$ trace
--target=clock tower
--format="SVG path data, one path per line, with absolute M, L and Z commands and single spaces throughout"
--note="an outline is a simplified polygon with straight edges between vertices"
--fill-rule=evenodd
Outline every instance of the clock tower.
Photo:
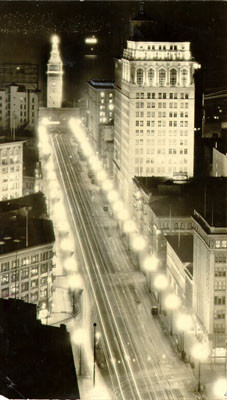
M 62 63 L 58 47 L 59 39 L 55 34 L 52 38 L 52 46 L 50 58 L 48 63 L 47 76 L 47 108 L 61 108 L 62 104 L 62 77 L 63 73 L 62 68 Z

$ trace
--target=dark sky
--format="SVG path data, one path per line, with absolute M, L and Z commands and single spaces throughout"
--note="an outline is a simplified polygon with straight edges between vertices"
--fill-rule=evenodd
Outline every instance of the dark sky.
M 41 76 L 45 75 L 45 65 L 49 55 L 51 33 L 57 32 L 61 38 L 61 52 L 65 64 L 71 63 L 71 67 L 66 64 L 65 69 L 70 69 L 64 77 L 72 79 L 75 74 L 78 82 L 84 79 L 113 78 L 113 56 L 121 56 L 129 30 L 129 19 L 136 15 L 139 9 L 139 2 L 135 1 L 126 2 L 122 1 L 51 1 L 0 1 L 0 62 L 34 62 L 40 64 Z M 168 26 L 168 30 L 173 33 L 175 38 L 179 41 L 186 38 L 192 42 L 192 50 L 195 57 L 202 65 L 204 72 L 205 87 L 222 87 L 227 85 L 227 2 L 221 1 L 191 1 L 145 1 L 145 12 L 163 27 Z M 88 60 L 82 59 L 86 52 L 84 38 L 90 34 L 95 34 L 99 40 L 98 52 L 101 57 L 101 62 L 97 57 L 96 62 L 89 60 L 86 69 L 84 62 Z

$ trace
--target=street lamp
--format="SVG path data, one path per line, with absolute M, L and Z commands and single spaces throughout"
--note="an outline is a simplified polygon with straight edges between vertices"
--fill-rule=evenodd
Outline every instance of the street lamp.
M 94 331 L 94 344 L 93 342 L 94 349 L 93 347 L 94 354 L 93 352 L 94 357 L 93 362 L 94 360 L 93 367 L 93 388 L 95 385 L 95 373 L 96 357 L 96 327 L 97 325 L 94 321 L 93 325 Z
M 112 203 L 118 200 L 119 198 L 118 192 L 116 190 L 112 189 L 107 193 L 107 199 L 108 199 L 110 203 Z
M 165 304 L 166 308 L 170 310 L 171 316 L 171 320 L 170 335 L 174 334 L 173 333 L 173 311 L 179 308 L 181 303 L 181 301 L 179 297 L 175 294 L 173 293 L 171 293 L 167 295 L 165 299 Z
M 182 350 L 181 355 L 183 360 L 185 356 L 185 352 L 184 341 L 185 343 L 184 337 L 184 333 L 192 328 L 192 317 L 188 314 L 184 313 L 180 313 L 177 317 L 176 324 L 177 328 L 182 332 Z
M 102 184 L 102 188 L 104 191 L 108 191 L 112 189 L 113 189 L 113 185 L 112 181 L 111 181 L 108 179 L 106 179 Z
M 144 270 L 146 271 L 147 278 L 147 282 L 149 293 L 151 290 L 151 281 L 152 273 L 156 272 L 158 267 L 158 259 L 155 254 L 151 255 L 148 255 L 144 258 L 143 263 Z
M 193 347 L 191 351 L 192 356 L 197 360 L 198 360 L 198 392 L 202 391 L 201 390 L 201 368 L 201 362 L 203 362 L 208 358 L 209 354 L 209 352 L 208 345 L 203 343 L 196 343 Z
M 226 399 L 227 395 L 227 381 L 226 377 L 220 377 L 222 378 L 218 378 L 214 385 L 213 390 L 214 396 L 218 398 L 219 399 Z
M 141 235 L 137 234 L 135 234 L 132 239 L 132 246 L 135 251 L 140 252 L 144 250 L 146 246 L 146 243 L 144 239 Z
M 73 332 L 71 336 L 71 340 L 78 346 L 79 346 L 79 370 L 78 375 L 81 376 L 82 374 L 82 344 L 84 340 L 85 334 L 85 330 L 80 328 L 74 331 Z
M 153 282 L 154 287 L 158 290 L 159 294 L 160 304 L 160 314 L 162 310 L 162 298 L 161 293 L 165 290 L 167 289 L 168 285 L 169 284 L 168 279 L 166 275 L 162 273 L 161 273 L 157 275 L 156 275 Z

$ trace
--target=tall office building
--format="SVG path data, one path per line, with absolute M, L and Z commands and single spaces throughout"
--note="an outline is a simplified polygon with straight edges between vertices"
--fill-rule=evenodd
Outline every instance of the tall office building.
M 47 78 L 47 108 L 61 108 L 62 104 L 62 90 L 63 84 L 62 77 L 63 73 L 62 68 L 62 63 L 58 46 L 59 40 L 55 34 L 52 39 L 52 46 L 50 58 L 48 63 Z
M 160 176 L 170 178 L 185 177 L 192 177 L 194 168 L 194 114 L 195 94 L 194 75 L 195 69 L 201 67 L 193 59 L 190 49 L 190 42 L 168 41 L 163 41 L 163 37 L 158 33 L 156 24 L 141 10 L 140 15 L 131 21 L 131 26 L 130 38 L 127 42 L 127 47 L 123 52 L 123 57 L 115 61 L 115 118 L 114 141 L 114 171 L 115 179 L 126 202 L 130 201 L 132 189 L 132 177 L 137 176 Z

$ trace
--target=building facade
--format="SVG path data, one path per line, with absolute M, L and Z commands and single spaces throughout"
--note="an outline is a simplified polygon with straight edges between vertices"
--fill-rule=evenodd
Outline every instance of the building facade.
M 113 140 L 114 118 L 114 83 L 111 81 L 104 81 L 90 80 L 88 83 L 88 111 L 87 122 L 88 132 L 93 146 L 95 150 L 99 155 L 108 171 L 110 170 L 110 163 L 112 168 Z
M 13 222 L 9 228 L 10 218 L 5 220 L 5 225 L 2 224 L 2 230 L 0 258 L 0 292 L 1 298 L 15 298 L 23 300 L 26 302 L 37 304 L 40 309 L 45 309 L 50 310 L 51 306 L 53 278 L 54 258 L 54 244 L 55 240 L 53 231 L 52 222 L 48 220 L 37 220 L 33 219 L 26 222 L 26 217 L 15 216 Z M 25 232 L 27 222 L 28 235 Z
M 0 88 L 0 128 L 10 131 L 12 138 L 15 138 L 17 129 L 24 128 L 30 130 L 34 129 L 37 123 L 38 115 L 38 91 L 36 90 L 29 89 L 25 86 L 20 86 L 17 84 L 12 84 L 8 86 Z
M 62 77 L 63 73 L 62 67 L 62 63 L 58 46 L 59 40 L 57 36 L 53 36 L 52 41 L 52 45 L 50 58 L 48 62 L 47 69 L 47 107 L 54 108 L 61 108 L 62 104 L 62 99 L 63 81 Z
M 227 153 L 223 152 L 216 148 L 213 148 L 213 153 L 212 172 L 212 176 L 217 177 L 227 177 Z
M 12 82 L 16 83 L 21 86 L 25 86 L 29 90 L 35 90 L 35 91 L 39 89 L 39 68 L 38 64 L 24 63 L 0 63 L 0 87 L 6 87 L 12 84 Z
M 4 142 L 0 142 L 0 200 L 4 200 L 16 198 L 21 197 L 23 192 L 23 141 L 9 141 L 5 140 Z
M 227 287 L 226 282 L 227 242 L 227 231 L 224 214 L 222 224 L 208 223 L 206 218 L 202 217 L 196 210 L 193 217 L 193 229 L 194 233 L 193 252 L 193 279 L 194 283 L 193 298 L 193 307 L 200 321 L 202 326 L 210 341 L 212 348 L 222 348 L 225 353 L 227 327 L 226 306 Z
M 161 176 L 172 178 L 179 176 L 192 177 L 194 173 L 194 110 L 195 92 L 194 77 L 195 69 L 201 67 L 194 60 L 191 53 L 189 42 L 142 41 L 132 38 L 126 42 L 128 47 L 124 49 L 123 57 L 115 62 L 115 117 L 114 140 L 114 163 L 116 180 L 126 201 L 131 197 L 131 180 L 133 176 Z

